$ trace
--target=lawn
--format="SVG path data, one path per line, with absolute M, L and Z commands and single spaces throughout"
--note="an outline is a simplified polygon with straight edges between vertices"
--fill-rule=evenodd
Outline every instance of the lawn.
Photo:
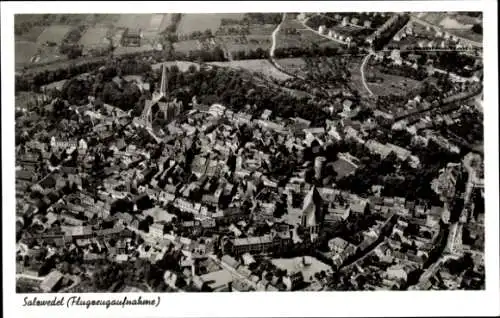
M 189 13 L 187 14 L 183 14 L 180 22 L 177 29 L 177 34 L 190 34 L 197 30 L 202 32 L 208 29 L 210 29 L 214 35 L 214 32 L 219 28 L 221 23 L 221 19 L 227 18 L 228 19 L 243 19 L 243 13 L 215 13 L 197 14 Z
M 225 62 L 213 62 L 208 64 L 210 64 L 223 67 L 227 67 L 239 69 L 243 69 L 252 72 L 256 72 L 260 73 L 269 78 L 273 78 L 282 81 L 291 78 L 290 76 L 278 70 L 267 60 L 261 60 L 244 60 Z
M 62 25 L 53 25 L 45 28 L 42 33 L 41 33 L 37 39 L 37 43 L 40 45 L 45 43 L 49 41 L 55 43 L 60 44 L 65 37 L 73 27 L 72 26 Z

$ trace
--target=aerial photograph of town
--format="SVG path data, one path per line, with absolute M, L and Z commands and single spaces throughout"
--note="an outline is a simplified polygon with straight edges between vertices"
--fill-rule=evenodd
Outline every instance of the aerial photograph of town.
M 156 293 L 179 292 L 485 290 L 485 225 L 483 121 L 483 12 L 452 12 L 320 12 L 93 14 L 16 14 L 14 18 L 15 66 L 15 219 L 8 219 L 16 234 L 16 293 Z

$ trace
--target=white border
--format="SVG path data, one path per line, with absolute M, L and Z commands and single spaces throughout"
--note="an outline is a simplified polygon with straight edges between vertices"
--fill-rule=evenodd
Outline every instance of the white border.
M 3 247 L 4 308 L 6 317 L 84 317 L 88 316 L 147 317 L 193 317 L 216 316 L 221 317 L 254 316 L 441 316 L 496 315 L 500 314 L 499 301 L 499 269 L 498 142 L 498 104 L 497 5 L 495 1 L 386 1 L 324 2 L 204 2 L 142 2 L 138 3 L 124 2 L 1 2 L 2 126 L 2 143 Z M 24 295 L 15 295 L 14 236 L 15 193 L 14 170 L 14 72 L 13 13 L 87 13 L 91 11 L 122 13 L 181 12 L 262 12 L 373 11 L 475 11 L 480 10 L 484 12 L 484 66 L 485 160 L 486 234 L 485 258 L 487 283 L 485 292 L 384 292 L 284 293 L 156 294 L 162 297 L 160 308 L 131 307 L 107 309 L 94 307 L 90 310 L 74 307 L 68 309 L 45 307 L 40 308 L 22 307 Z M 89 298 L 119 298 L 125 294 L 82 294 Z

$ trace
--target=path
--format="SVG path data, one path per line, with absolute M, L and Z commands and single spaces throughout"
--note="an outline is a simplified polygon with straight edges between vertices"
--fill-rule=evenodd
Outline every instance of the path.
M 16 279 L 20 279 L 18 278 L 25 279 L 29 279 L 33 280 L 42 281 L 44 280 L 44 277 L 35 276 L 26 274 L 16 274 Z
M 283 22 L 284 22 L 286 15 L 284 12 L 282 15 L 282 20 L 280 23 L 272 33 L 272 45 L 270 49 L 270 55 L 271 59 L 274 59 L 274 54 L 276 47 L 276 36 L 280 29 Z
M 373 93 L 368 86 L 366 81 L 365 79 L 364 68 L 369 59 L 375 53 L 369 53 L 363 60 L 362 65 L 361 63 L 360 69 L 361 77 L 363 85 L 370 95 L 371 96 L 375 95 Z

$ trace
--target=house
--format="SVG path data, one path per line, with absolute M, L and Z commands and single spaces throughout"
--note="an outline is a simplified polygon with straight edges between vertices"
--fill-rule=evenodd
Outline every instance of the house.
M 61 282 L 63 278 L 63 274 L 57 270 L 53 270 L 55 271 L 50 272 L 40 284 L 40 288 L 45 292 L 51 292 L 55 291 L 59 287 Z

